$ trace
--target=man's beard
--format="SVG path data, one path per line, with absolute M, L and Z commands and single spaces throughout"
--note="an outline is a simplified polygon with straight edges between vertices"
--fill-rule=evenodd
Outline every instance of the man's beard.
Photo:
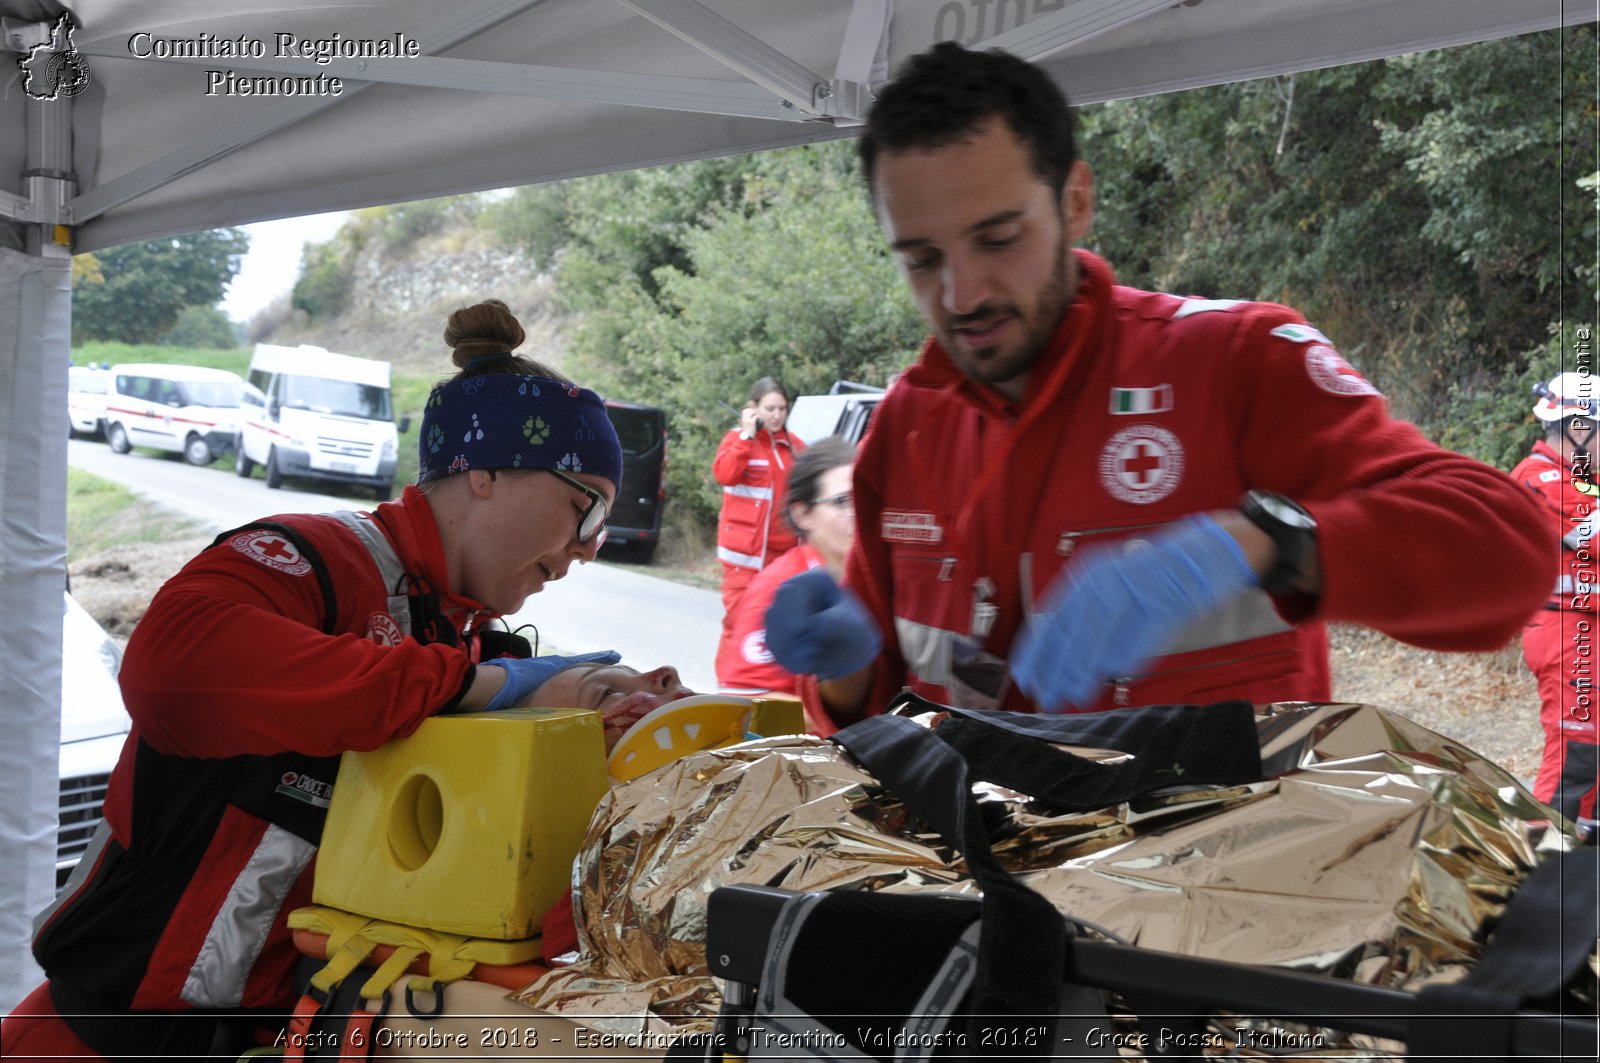
M 951 322 L 950 326 L 939 331 L 940 342 L 962 373 L 975 382 L 996 387 L 1026 374 L 1048 347 L 1070 304 L 1076 286 L 1074 264 L 1069 259 L 1071 252 L 1063 240 L 1055 259 L 1056 265 L 1048 283 L 1041 289 L 1032 316 L 1025 316 L 1016 304 L 994 305 L 988 304 Z M 968 352 L 959 342 L 956 328 L 967 323 L 1002 317 L 1015 319 L 1022 327 L 1022 335 L 1015 349 L 1006 353 L 992 346 Z

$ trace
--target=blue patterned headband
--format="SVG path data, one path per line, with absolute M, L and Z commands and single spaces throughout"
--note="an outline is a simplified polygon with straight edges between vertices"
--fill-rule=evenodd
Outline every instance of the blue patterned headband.
M 453 378 L 434 386 L 424 409 L 419 446 L 420 480 L 425 481 L 477 468 L 494 470 L 511 468 L 554 469 L 598 475 L 620 487 L 622 459 L 618 438 L 600 397 L 592 391 L 548 378 L 513 374 L 492 374 Z

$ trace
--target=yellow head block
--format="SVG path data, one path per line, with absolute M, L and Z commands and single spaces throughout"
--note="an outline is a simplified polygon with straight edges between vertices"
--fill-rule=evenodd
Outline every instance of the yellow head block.
M 382 920 L 480 938 L 514 940 L 537 935 L 543 915 L 570 884 L 571 866 L 594 808 L 607 788 L 603 727 L 598 713 L 571 709 L 515 709 L 499 712 L 433 717 L 412 734 L 369 752 L 344 753 L 317 859 L 313 897 L 318 904 Z

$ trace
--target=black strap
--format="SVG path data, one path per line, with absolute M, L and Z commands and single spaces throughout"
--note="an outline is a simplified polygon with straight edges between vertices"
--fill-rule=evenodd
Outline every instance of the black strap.
M 968 767 L 962 756 L 925 728 L 901 716 L 883 715 L 861 720 L 831 737 L 964 857 L 971 875 L 982 888 L 983 922 L 979 944 L 978 967 L 969 1011 L 975 1016 L 1006 1016 L 1031 1025 L 1052 1026 L 1060 997 L 1068 934 L 1066 923 L 1050 902 L 1020 882 L 1000 865 L 989 844 L 981 813 L 972 795 Z M 1042 1059 L 1041 1046 L 1036 1045 L 1023 1054 Z
M 946 708 L 905 693 L 890 708 L 920 711 L 946 710 L 951 714 L 937 727 L 937 735 L 960 752 L 978 778 L 1037 797 L 1065 810 L 1086 811 L 1119 804 L 1155 790 L 1178 785 L 1236 785 L 1261 781 L 1264 777 L 1254 711 L 1247 702 L 1147 707 L 1069 716 L 1037 716 L 1007 712 Z M 1056 748 L 1056 743 L 1111 749 L 1135 754 L 1121 763 L 1102 763 Z
M 219 534 L 207 548 L 215 547 L 239 533 L 258 529 L 271 531 L 282 536 L 295 546 L 312 568 L 323 596 L 324 614 L 321 629 L 324 634 L 337 634 L 338 610 L 334 588 L 325 562 L 312 544 L 296 530 L 284 524 L 270 521 L 255 521 Z
M 1488 1060 L 1513 1058 L 1513 1023 L 1518 1010 L 1530 1002 L 1558 1008 L 1557 995 L 1586 964 L 1600 930 L 1600 850 L 1585 848 L 1555 855 L 1534 868 L 1523 880 L 1494 929 L 1485 950 L 1468 974 L 1457 984 L 1425 987 L 1418 995 L 1417 1015 L 1406 1038 L 1412 1056 Z

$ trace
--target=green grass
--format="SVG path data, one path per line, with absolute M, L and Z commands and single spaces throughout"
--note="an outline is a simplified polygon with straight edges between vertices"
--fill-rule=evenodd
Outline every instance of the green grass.
M 224 369 L 245 376 L 252 352 L 248 349 L 214 350 L 145 344 L 130 344 L 113 341 L 93 341 L 76 346 L 72 351 L 73 364 L 81 366 L 93 362 L 108 366 L 120 363 L 184 364 Z
M 67 539 L 69 560 L 83 559 L 116 545 L 167 541 L 205 534 L 197 524 L 145 502 L 126 488 L 114 482 L 70 466 L 67 471 Z
M 399 434 L 396 476 L 397 492 L 401 485 L 415 482 L 418 470 L 418 447 L 423 409 L 432 386 L 444 377 L 440 374 L 427 375 L 394 373 L 391 385 L 391 395 L 397 427 L 403 417 L 409 415 L 411 421 L 408 431 Z

